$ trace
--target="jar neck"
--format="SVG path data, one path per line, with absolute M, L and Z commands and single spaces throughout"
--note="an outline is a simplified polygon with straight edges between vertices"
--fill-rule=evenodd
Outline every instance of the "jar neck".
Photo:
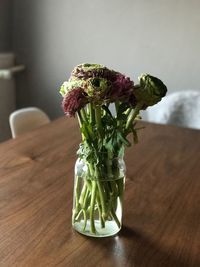
M 83 160 L 88 161 L 96 160 L 98 161 L 102 159 L 115 160 L 123 160 L 124 156 L 125 147 L 122 145 L 116 148 L 111 146 L 109 147 L 104 147 L 100 150 L 95 149 L 97 148 L 90 147 L 85 146 L 85 144 L 81 143 L 77 152 L 77 154 L 80 159 L 85 159 Z
M 78 158 L 76 162 L 75 167 L 76 173 L 80 173 L 77 175 L 86 179 L 91 180 L 108 181 L 119 180 L 117 179 L 125 178 L 126 166 L 124 161 L 123 158 L 115 158 L 109 159 L 105 157 L 101 158 L 100 157 L 97 161 L 93 159 L 84 159 Z

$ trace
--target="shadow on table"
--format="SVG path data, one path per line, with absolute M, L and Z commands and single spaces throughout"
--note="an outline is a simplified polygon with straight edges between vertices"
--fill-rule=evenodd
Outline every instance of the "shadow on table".
M 89 239 L 90 245 L 92 242 L 93 248 L 101 246 L 101 250 L 104 250 L 103 254 L 102 259 L 106 259 L 105 260 L 106 267 L 112 266 L 121 267 L 125 266 L 128 267 L 185 267 L 195 267 L 200 266 L 200 262 L 194 262 L 191 266 L 187 261 L 189 257 L 187 259 L 180 255 L 176 255 L 174 251 L 163 248 L 151 240 L 146 236 L 125 226 L 117 236 L 110 238 L 103 238 L 99 240 L 92 238 Z

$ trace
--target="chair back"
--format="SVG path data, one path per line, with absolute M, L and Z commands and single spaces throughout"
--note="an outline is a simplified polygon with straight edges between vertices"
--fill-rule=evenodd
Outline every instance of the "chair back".
M 200 92 L 196 91 L 178 91 L 180 92 L 173 93 L 163 98 L 161 102 L 154 106 L 147 109 L 147 121 L 163 124 L 169 124 L 196 129 L 200 129 Z
M 12 136 L 14 138 L 26 132 L 30 131 L 43 125 L 50 122 L 50 120 L 46 113 L 40 109 L 35 107 L 27 107 L 29 108 L 25 108 L 17 110 L 10 114 L 9 118 L 9 122 L 11 130 Z

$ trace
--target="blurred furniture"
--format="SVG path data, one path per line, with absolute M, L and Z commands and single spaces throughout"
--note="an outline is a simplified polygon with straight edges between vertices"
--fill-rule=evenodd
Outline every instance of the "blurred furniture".
M 173 93 L 163 98 L 161 102 L 154 106 L 147 109 L 147 121 L 152 122 L 164 124 L 169 124 L 197 129 L 200 129 L 200 92 L 194 91 L 182 91 Z
M 83 236 L 72 230 L 71 225 L 72 194 L 73 186 L 74 165 L 80 137 L 76 120 L 63 117 L 27 134 L 0 144 L 0 266 L 32 267 L 61 266 L 83 266 L 92 267 L 96 266 L 145 267 L 200 267 L 199 243 L 200 239 L 200 196 L 199 192 L 200 184 L 200 155 L 199 151 L 200 143 L 200 131 L 165 125 L 159 125 L 140 122 L 138 126 L 146 126 L 146 129 L 139 132 L 140 143 L 127 149 L 126 153 L 127 175 L 124 202 L 123 227 L 120 233 L 112 238 L 95 239 Z
M 50 122 L 50 120 L 46 113 L 40 109 L 35 107 L 27 107 L 29 108 L 25 108 L 17 110 L 10 114 L 9 120 L 12 136 L 14 138 L 23 133 L 30 131 L 43 125 Z
M 15 66 L 15 55 L 12 53 L 0 53 L 0 142 L 9 139 L 11 136 L 9 124 L 9 114 L 15 110 L 16 108 L 16 94 L 15 89 L 16 91 L 15 80 L 14 75 L 23 72 L 26 66 L 22 65 Z

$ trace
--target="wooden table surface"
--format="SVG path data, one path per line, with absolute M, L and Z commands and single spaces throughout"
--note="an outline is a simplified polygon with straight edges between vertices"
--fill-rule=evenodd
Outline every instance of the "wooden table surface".
M 126 150 L 127 179 L 124 204 L 123 229 L 116 237 L 98 239 L 86 237 L 74 232 L 71 226 L 72 193 L 73 183 L 73 170 L 76 157 L 76 152 L 80 138 L 79 130 L 74 119 L 61 118 L 46 126 L 0 145 L 0 267 L 9 267 L 67 266 L 74 267 L 110 266 L 155 267 L 200 267 L 200 131 L 173 127 L 142 123 L 147 128 L 140 132 L 140 143 Z

